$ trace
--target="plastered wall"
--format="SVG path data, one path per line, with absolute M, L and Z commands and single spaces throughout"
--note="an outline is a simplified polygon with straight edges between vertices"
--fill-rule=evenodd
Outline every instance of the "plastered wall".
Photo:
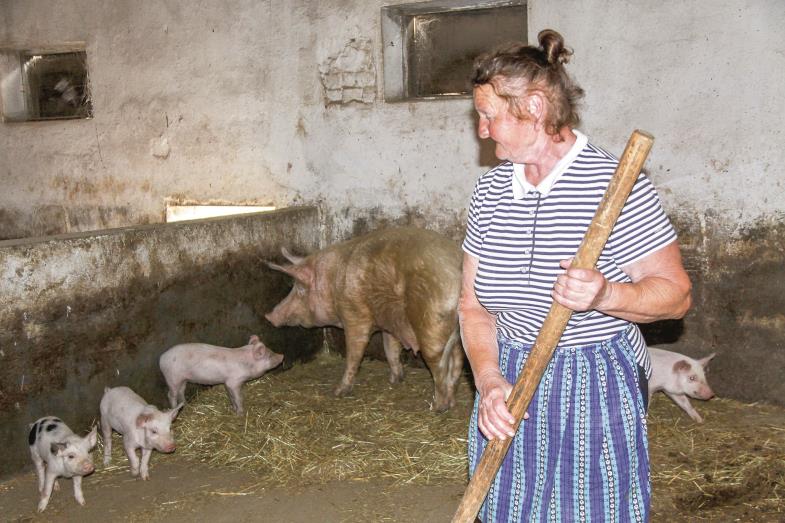
M 288 205 L 317 202 L 322 208 L 325 239 L 330 241 L 383 224 L 404 222 L 432 226 L 460 238 L 473 181 L 494 162 L 476 138 L 470 99 L 386 104 L 382 87 L 380 7 L 387 2 L 368 0 L 239 0 L 228 2 L 156 2 L 77 0 L 56 3 L 39 0 L 0 1 L 0 41 L 5 46 L 84 41 L 87 49 L 95 118 L 84 121 L 0 125 L 0 238 L 85 230 L 162 221 L 164 198 Z M 717 350 L 712 370 L 719 394 L 779 401 L 785 394 L 778 372 L 785 368 L 783 268 L 784 151 L 781 118 L 785 111 L 785 4 L 779 0 L 662 1 L 532 0 L 529 4 L 529 33 L 549 26 L 562 32 L 575 53 L 569 68 L 587 92 L 581 128 L 597 144 L 619 154 L 632 129 L 643 128 L 657 138 L 647 168 L 681 234 L 684 257 L 695 284 L 696 306 L 684 322 L 664 330 L 657 325 L 651 331 L 695 356 Z

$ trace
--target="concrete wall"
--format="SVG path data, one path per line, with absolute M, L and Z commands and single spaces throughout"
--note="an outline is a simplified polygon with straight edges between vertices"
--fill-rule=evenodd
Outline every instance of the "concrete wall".
M 237 0 L 229 2 L 154 2 L 79 0 L 55 3 L 38 0 L 7 0 L 0 4 L 0 42 L 21 45 L 85 41 L 90 69 L 95 117 L 88 121 L 0 125 L 0 237 L 10 237 L 160 222 L 165 198 L 242 201 L 283 206 L 308 202 L 322 205 L 326 239 L 335 240 L 383 223 L 422 223 L 460 237 L 472 184 L 493 160 L 476 138 L 470 99 L 408 103 L 384 103 L 379 8 L 389 2 L 367 0 Z M 570 69 L 587 92 L 581 128 L 595 143 L 619 154 L 632 129 L 643 128 L 657 137 L 647 168 L 681 234 L 686 261 L 696 285 L 696 307 L 685 322 L 652 326 L 652 339 L 680 340 L 682 349 L 698 356 L 714 349 L 721 354 L 712 364 L 717 393 L 745 399 L 783 401 L 785 384 L 778 376 L 785 364 L 783 341 L 785 275 L 783 271 L 785 154 L 780 120 L 785 111 L 785 4 L 779 0 L 662 1 L 532 0 L 529 4 L 529 33 L 551 26 L 562 32 L 575 53 Z
M 324 345 L 321 331 L 294 328 L 274 329 L 262 316 L 289 291 L 289 278 L 266 267 L 261 260 L 281 260 L 279 250 L 282 243 L 298 251 L 319 248 L 319 212 L 312 206 L 271 213 L 164 225 L 151 225 L 40 239 L 0 242 L 0 476 L 30 463 L 26 443 L 26 425 L 45 415 L 58 415 L 76 432 L 83 433 L 98 416 L 99 401 L 105 386 L 128 385 L 148 401 L 165 407 L 165 385 L 156 361 L 161 353 L 174 344 L 195 341 L 233 347 L 246 344 L 251 334 L 256 333 L 271 349 L 285 355 L 284 367 L 299 359 L 308 359 Z

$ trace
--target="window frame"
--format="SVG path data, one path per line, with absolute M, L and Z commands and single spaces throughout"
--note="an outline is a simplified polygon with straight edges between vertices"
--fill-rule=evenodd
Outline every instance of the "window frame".
M 526 22 L 528 26 L 528 0 L 432 0 L 418 3 L 390 5 L 381 8 L 382 51 L 383 65 L 383 81 L 384 87 L 383 98 L 385 102 L 410 102 L 436 100 L 470 98 L 472 94 L 450 94 L 426 96 L 413 96 L 410 91 L 408 65 L 413 19 L 418 16 L 451 12 L 470 11 L 508 7 L 527 7 Z

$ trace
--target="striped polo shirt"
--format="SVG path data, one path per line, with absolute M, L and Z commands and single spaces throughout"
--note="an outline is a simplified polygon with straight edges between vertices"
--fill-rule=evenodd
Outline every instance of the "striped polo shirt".
M 480 177 L 475 186 L 471 200 L 463 251 L 480 259 L 474 286 L 478 301 L 496 317 L 497 328 L 505 337 L 533 344 L 552 304 L 551 291 L 558 275 L 564 272 L 558 263 L 575 255 L 618 164 L 618 160 L 611 154 L 589 143 L 584 135 L 574 130 L 578 138 L 570 151 L 538 186 L 534 187 L 524 179 L 523 166 L 504 162 Z M 645 175 L 640 174 L 601 254 L 596 266 L 610 282 L 631 282 L 621 268 L 662 248 L 676 239 L 675 230 L 661 207 L 656 190 Z M 622 330 L 629 329 L 629 338 L 635 350 L 637 363 L 650 375 L 650 362 L 645 342 L 637 326 L 627 321 L 593 310 L 572 313 L 558 346 L 586 345 L 611 338 Z

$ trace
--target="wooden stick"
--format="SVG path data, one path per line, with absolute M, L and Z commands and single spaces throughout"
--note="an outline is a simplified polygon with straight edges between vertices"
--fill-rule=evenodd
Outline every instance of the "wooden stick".
M 653 143 L 653 137 L 647 133 L 637 130 L 632 133 L 615 172 L 574 259 L 571 268 L 593 268 L 637 179 Z M 507 400 L 508 408 L 515 419 L 514 428 L 516 432 L 572 313 L 571 310 L 554 301 L 524 366 Z M 490 441 L 485 450 L 452 520 L 453 523 L 473 522 L 511 443 L 512 437 L 504 440 L 496 439 Z

